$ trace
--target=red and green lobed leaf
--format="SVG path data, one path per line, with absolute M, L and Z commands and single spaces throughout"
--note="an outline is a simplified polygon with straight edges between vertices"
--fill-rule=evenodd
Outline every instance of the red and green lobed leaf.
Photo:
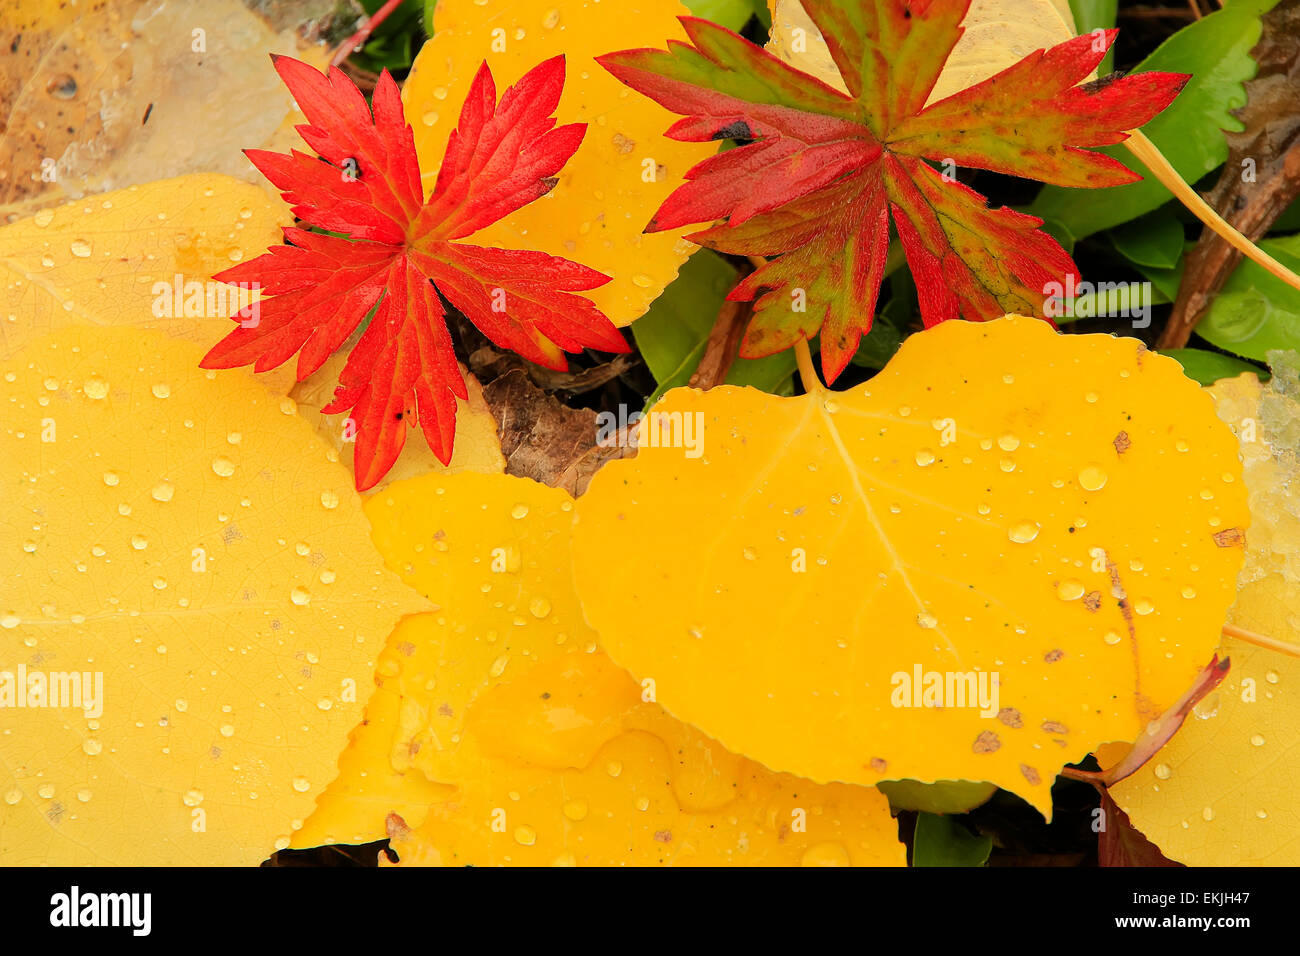
M 400 454 L 409 428 L 418 424 L 435 455 L 446 464 L 452 453 L 458 399 L 468 396 L 447 326 L 442 298 L 458 309 L 494 343 L 550 368 L 566 369 L 563 352 L 588 348 L 627 352 L 628 345 L 609 319 L 579 293 L 603 285 L 609 277 L 582 265 L 539 252 L 480 247 L 458 241 L 550 191 L 556 174 L 579 146 L 586 129 L 582 123 L 557 127 L 553 115 L 564 85 L 563 57 L 542 62 L 498 99 L 490 70 L 485 63 L 472 83 L 431 195 L 425 202 L 412 132 L 406 123 L 396 83 L 385 71 L 376 85 L 372 108 L 342 71 L 323 73 L 288 57 L 276 57 L 274 65 L 310 123 L 297 129 L 317 155 L 249 150 L 248 155 L 307 226 L 348 236 L 325 235 L 296 227 L 285 230 L 286 244 L 215 276 L 225 282 L 256 286 L 266 293 L 255 321 L 246 320 L 204 356 L 204 368 L 248 366 L 263 372 L 298 355 L 297 379 L 307 378 L 371 316 L 342 373 L 329 413 L 350 412 L 356 424 L 356 485 L 362 491 L 380 481 Z
M 843 370 L 872 323 L 893 223 L 918 289 L 922 318 L 927 327 L 954 317 L 985 320 L 1010 312 L 1043 316 L 1047 284 L 1077 274 L 1073 260 L 1034 218 L 1006 208 L 991 209 L 981 195 L 935 170 L 932 164 L 988 170 L 1066 186 L 1099 187 L 1127 183 L 1140 177 L 1093 147 L 1118 143 L 1170 103 L 1187 79 L 1180 74 L 1148 73 L 1079 86 L 1103 58 L 1116 33 L 1089 34 L 1031 54 L 1005 71 L 930 106 L 925 105 L 960 34 L 968 0 L 802 0 L 824 37 L 849 94 L 843 94 L 722 27 L 696 18 L 682 18 L 690 43 L 670 41 L 667 50 L 640 49 L 608 54 L 598 61 L 621 81 L 684 117 L 666 135 L 690 141 L 737 138 L 756 141 L 698 163 L 653 219 L 647 231 L 724 220 L 689 237 L 716 251 L 775 258 L 741 281 L 729 298 L 756 303 L 740 354 L 761 358 L 820 333 L 823 371 L 831 381 Z

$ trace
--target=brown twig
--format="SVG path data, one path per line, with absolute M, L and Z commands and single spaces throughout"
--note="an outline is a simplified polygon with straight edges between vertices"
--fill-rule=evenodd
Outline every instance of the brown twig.
M 1259 66 L 1257 76 L 1246 83 L 1246 105 L 1233 113 L 1244 123 L 1243 131 L 1225 133 L 1230 150 L 1220 177 L 1205 199 L 1212 208 L 1224 210 L 1225 217 L 1245 238 L 1256 241 L 1265 235 L 1279 216 L 1300 194 L 1300 118 L 1293 107 L 1300 90 L 1300 50 L 1292 39 L 1300 26 L 1300 1 L 1285 0 L 1263 17 L 1263 34 L 1251 53 Z M 1187 343 L 1193 330 L 1241 260 L 1241 250 L 1209 229 L 1203 231 L 1194 249 L 1186 257 L 1184 275 L 1170 316 L 1157 342 L 1157 348 L 1181 348 Z
M 752 313 L 752 303 L 726 301 L 720 310 L 711 331 L 699 364 L 687 383 L 689 387 L 706 390 L 723 383 L 738 355 L 740 344 Z

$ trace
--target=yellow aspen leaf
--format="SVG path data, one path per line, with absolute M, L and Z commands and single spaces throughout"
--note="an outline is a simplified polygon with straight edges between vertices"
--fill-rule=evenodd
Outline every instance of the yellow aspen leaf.
M 431 473 L 451 474 L 467 470 L 492 474 L 504 473 L 506 464 L 501 448 L 495 417 L 484 399 L 482 387 L 472 373 L 458 363 L 458 368 L 467 388 L 467 400 L 457 399 L 456 426 L 452 459 L 444 466 L 420 435 L 409 436 L 392 468 L 381 482 L 367 492 L 367 496 L 376 493 L 395 481 Z M 317 371 L 291 389 L 289 394 L 298 404 L 300 414 L 314 425 L 319 436 L 339 453 L 340 461 L 353 472 L 357 426 L 355 420 L 344 414 L 324 414 L 320 411 L 332 400 L 340 375 L 351 353 L 350 347 L 332 354 Z
M 638 457 L 606 465 L 578 503 L 573 545 L 576 586 L 603 648 L 638 679 L 654 678 L 664 708 L 736 752 L 814 780 L 871 783 L 891 779 L 988 781 L 1015 792 L 1050 816 L 1050 785 L 1060 769 L 1108 740 L 1130 740 L 1177 698 L 1211 657 L 1233 592 L 1242 549 L 1219 546 L 1249 521 L 1233 436 L 1180 367 L 1132 339 L 1058 334 L 1042 321 L 1012 316 L 985 323 L 947 322 L 911 337 L 879 376 L 853 389 L 783 399 L 745 388 L 674 389 L 643 422 Z
M 410 767 L 410 753 L 396 730 L 403 725 L 405 700 L 391 679 L 401 673 L 400 662 L 423 636 L 424 614 L 404 617 L 380 654 L 374 675 L 375 689 L 365 707 L 364 719 L 353 729 L 339 762 L 338 774 L 318 797 L 316 806 L 301 828 L 292 834 L 291 848 L 304 848 L 334 844 L 364 844 L 385 838 L 384 821 L 389 813 L 397 813 L 414 826 L 422 821 L 430 805 L 453 798 L 455 787 L 431 781 L 423 773 Z
M 131 187 L 70 202 L 0 228 L 0 358 L 8 357 L 38 334 L 71 325 L 125 326 L 156 329 L 209 348 L 235 328 L 230 317 L 255 296 L 239 297 L 239 290 L 211 280 L 212 275 L 281 241 L 281 227 L 293 223 L 285 203 L 263 189 L 222 175 L 198 174 Z M 264 385 L 282 393 L 294 380 L 291 366 L 262 377 Z
M 1231 669 L 1221 685 L 1198 704 L 1173 738 L 1138 771 L 1110 788 L 1110 794 L 1135 825 L 1170 858 L 1193 866 L 1300 865 L 1294 825 L 1296 796 L 1300 782 L 1300 735 L 1300 659 L 1227 636 L 1220 654 L 1231 659 Z M 1273 381 L 1264 387 L 1253 374 L 1222 380 L 1207 389 L 1217 403 L 1219 416 L 1237 432 L 1253 517 L 1238 596 L 1228 618 L 1231 625 L 1294 644 L 1300 642 L 1300 596 L 1295 541 L 1300 509 L 1293 491 L 1300 477 L 1295 456 L 1300 405 L 1294 369 L 1275 361 Z
M 1034 50 L 1049 48 L 1075 36 L 1074 21 L 1067 0 L 972 0 L 962 24 L 964 32 L 951 53 L 927 101 L 929 105 L 976 84 L 1013 65 Z M 819 31 L 798 0 L 769 0 L 773 21 L 768 48 L 776 56 L 843 92 L 848 91 Z
M 766 771 L 670 717 L 654 701 L 653 687 L 637 684 L 599 650 L 585 625 L 568 572 L 572 501 L 566 493 L 522 478 L 464 473 L 398 482 L 366 503 L 376 542 L 395 571 L 441 606 L 439 611 L 406 618 L 391 637 L 376 672 L 380 688 L 350 751 L 367 735 L 366 753 L 345 754 L 339 779 L 328 790 L 304 832 L 348 832 L 370 841 L 388 835 L 376 786 L 365 801 L 348 796 L 369 781 L 390 780 L 389 804 L 402 820 L 395 837 L 403 863 L 544 864 L 560 860 L 582 865 L 829 862 L 903 865 L 904 856 L 885 800 L 875 789 L 842 785 L 829 787 Z M 417 776 L 455 786 L 455 792 L 416 808 L 415 819 L 399 808 L 414 802 Z
M 675 0 L 440 0 L 433 14 L 434 34 L 417 55 L 402 93 L 406 116 L 412 127 L 427 194 L 431 192 L 444 149 L 471 80 L 486 60 L 501 91 L 518 80 L 528 69 L 559 53 L 566 57 L 566 83 L 556 115 L 558 122 L 589 124 L 581 146 L 560 172 L 554 191 L 465 240 L 474 244 L 539 250 L 579 262 L 612 277 L 612 281 L 585 294 L 617 325 L 625 326 L 643 314 L 697 247 L 682 238 L 690 227 L 644 236 L 643 230 L 661 204 L 680 185 L 687 170 L 716 151 L 716 144 L 676 142 L 661 135 L 676 118 L 655 102 L 632 93 L 593 59 L 611 49 L 611 36 L 624 46 L 659 45 L 667 38 L 685 39 L 676 17 L 690 12 Z
M 0 682 L 6 733 L 0 737 L 0 861 L 7 865 L 250 865 L 285 845 L 337 768 L 337 757 L 364 704 L 375 658 L 399 614 L 428 606 L 381 566 L 350 477 L 292 407 L 246 375 L 201 371 L 199 347 L 140 330 L 73 326 L 37 340 L 0 368 L 0 480 L 8 491 L 0 508 L 0 627 L 6 650 Z M 71 698 L 73 673 L 90 697 Z

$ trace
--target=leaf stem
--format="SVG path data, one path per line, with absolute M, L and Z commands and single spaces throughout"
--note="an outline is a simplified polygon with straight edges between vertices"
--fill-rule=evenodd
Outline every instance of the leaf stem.
M 807 339 L 801 339 L 793 346 L 801 382 L 806 392 L 811 395 L 825 394 L 829 391 L 821 382 L 814 367 L 809 346 Z
M 1166 187 L 1195 215 L 1210 229 L 1245 256 L 1277 278 L 1295 288 L 1300 289 L 1300 277 L 1249 240 L 1215 211 L 1187 184 L 1150 139 L 1139 130 L 1131 130 L 1124 144 L 1152 173 Z
M 389 0 L 364 23 L 361 28 L 344 42 L 331 57 L 330 66 L 337 67 L 354 52 L 358 52 L 376 28 L 401 4 L 402 0 Z
M 1300 658 L 1300 646 L 1261 634 L 1226 623 L 1222 628 L 1223 634 L 1258 646 L 1283 653 L 1293 657 Z

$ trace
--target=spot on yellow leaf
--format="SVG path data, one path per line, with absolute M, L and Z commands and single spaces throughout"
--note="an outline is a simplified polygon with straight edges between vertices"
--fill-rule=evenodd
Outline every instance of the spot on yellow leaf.
M 337 756 L 369 693 L 374 658 L 398 615 L 428 606 L 381 566 L 349 476 L 288 403 L 243 374 L 203 372 L 198 347 L 139 330 L 72 326 L 33 343 L 0 368 L 0 482 L 8 489 L 0 509 L 0 632 L 7 650 L 0 679 L 0 702 L 17 707 L 25 667 L 31 704 L 32 675 L 88 674 L 93 706 L 33 706 L 5 711 L 5 733 L 0 737 L 0 861 L 8 865 L 254 865 L 284 844 L 337 770 Z
M 572 500 L 563 492 L 520 478 L 464 473 L 398 482 L 367 502 L 377 545 L 404 579 L 442 607 L 405 620 L 391 638 L 378 667 L 383 709 L 368 707 L 366 732 L 373 740 L 364 759 L 344 756 L 344 772 L 326 793 L 343 795 L 360 784 L 361 774 L 394 782 L 389 801 L 404 821 L 394 831 L 394 845 L 405 864 L 709 864 L 844 863 L 902 865 L 904 856 L 885 800 L 875 789 L 841 785 L 829 787 L 766 771 L 670 717 L 653 700 L 653 688 L 637 684 L 595 647 L 568 576 Z M 371 841 L 386 836 L 381 802 L 342 799 L 318 809 L 305 830 L 339 832 L 347 821 Z M 411 781 L 420 776 L 455 786 L 454 794 L 429 802 L 414 820 L 398 808 L 412 800 Z
M 1248 522 L 1233 437 L 1178 366 L 1130 339 L 1059 334 L 1039 320 L 1009 317 L 986 323 L 948 322 L 911 337 L 879 376 L 852 390 L 782 399 L 750 389 L 671 390 L 643 426 L 639 457 L 606 465 L 578 503 L 574 535 L 574 574 L 587 616 L 607 652 L 639 679 L 654 678 L 664 708 L 736 752 L 815 780 L 869 783 L 897 778 L 986 780 L 1013 791 L 1050 815 L 1050 785 L 1060 769 L 1107 740 L 1130 739 L 1175 700 L 1209 659 L 1234 590 L 1241 549 L 1218 547 L 1214 534 Z M 943 694 L 926 699 L 937 678 Z
M 1226 636 L 1221 655 L 1231 658 L 1231 669 L 1221 686 L 1199 703 L 1170 742 L 1133 775 L 1109 789 L 1113 797 L 1135 825 L 1170 858 L 1193 866 L 1298 865 L 1300 852 L 1295 840 L 1295 805 L 1300 786 L 1300 660 Z M 1300 508 L 1292 492 L 1299 478 L 1294 454 L 1300 411 L 1294 371 L 1274 360 L 1274 379 L 1265 387 L 1251 374 L 1220 381 L 1206 390 L 1216 399 L 1219 416 L 1238 433 L 1252 515 L 1240 591 L 1228 617 L 1232 625 L 1292 643 L 1300 643 L 1295 537 Z
M 244 302 L 222 309 L 235 301 L 235 288 L 211 281 L 212 275 L 281 242 L 281 227 L 293 223 L 285 204 L 264 189 L 225 176 L 201 174 L 160 181 L 73 201 L 0 228 L 0 358 L 7 357 L 40 333 L 73 325 L 125 326 L 156 329 L 209 348 L 236 327 L 230 317 Z M 260 379 L 271 389 L 285 392 L 294 378 L 290 364 Z
M 675 0 L 440 0 L 434 12 L 434 35 L 418 53 L 402 92 L 407 119 L 413 128 L 426 192 L 431 192 L 449 134 L 454 129 L 470 82 L 485 59 L 491 69 L 499 93 L 540 62 L 561 53 L 566 57 L 566 83 L 556 115 L 559 123 L 588 123 L 582 144 L 558 175 L 558 185 L 547 195 L 465 240 L 480 245 L 539 250 L 582 263 L 614 278 L 603 287 L 584 293 L 618 326 L 625 326 L 646 312 L 696 246 L 681 238 L 691 227 L 643 236 L 643 230 L 689 168 L 716 152 L 716 144 L 680 143 L 662 136 L 677 117 L 647 98 L 633 93 L 595 62 L 594 57 L 616 48 L 659 45 L 668 37 L 685 39 L 676 17 L 690 12 Z

